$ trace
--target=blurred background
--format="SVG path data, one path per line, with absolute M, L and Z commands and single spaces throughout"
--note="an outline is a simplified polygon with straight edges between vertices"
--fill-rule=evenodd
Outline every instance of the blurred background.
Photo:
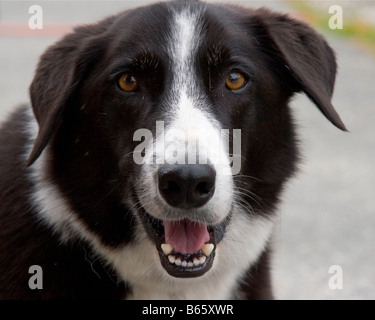
M 350 132 L 341 132 L 330 124 L 304 95 L 297 95 L 291 105 L 298 127 L 303 158 L 298 175 L 289 183 L 284 195 L 274 239 L 274 254 L 272 266 L 276 299 L 375 299 L 375 1 L 230 1 L 225 2 L 241 4 L 250 7 L 264 6 L 289 13 L 297 18 L 307 21 L 324 35 L 337 54 L 339 69 L 333 99 L 333 103 Z M 128 8 L 157 1 L 13 1 L 0 1 L 0 123 L 19 104 L 28 102 L 28 89 L 39 57 L 46 48 L 78 24 L 95 22 L 106 16 Z M 35 12 L 29 13 L 29 8 L 37 3 L 43 10 L 43 29 L 30 29 L 28 23 Z M 340 6 L 343 14 L 343 29 L 329 29 L 329 21 L 338 11 L 328 12 L 332 5 Z M 336 269 L 330 271 L 331 266 L 338 266 L 342 273 L 342 288 L 336 288 L 341 282 Z M 340 21 L 330 20 L 336 25 Z

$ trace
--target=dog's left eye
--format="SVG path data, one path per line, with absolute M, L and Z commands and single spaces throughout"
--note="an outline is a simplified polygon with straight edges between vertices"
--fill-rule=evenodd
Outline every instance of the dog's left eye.
M 238 90 L 242 88 L 246 85 L 247 82 L 245 76 L 239 72 L 235 71 L 236 72 L 232 72 L 226 77 L 226 81 L 225 83 L 227 88 L 231 90 Z
M 130 73 L 123 73 L 118 80 L 118 85 L 120 89 L 126 92 L 133 92 L 137 90 L 138 86 L 138 81 L 136 77 L 132 74 Z

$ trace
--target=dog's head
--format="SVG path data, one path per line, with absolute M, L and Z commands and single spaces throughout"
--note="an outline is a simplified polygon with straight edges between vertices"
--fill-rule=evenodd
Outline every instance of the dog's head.
M 139 256 L 152 255 L 142 259 L 175 277 L 198 277 L 209 271 L 218 257 L 229 265 L 250 249 L 255 251 L 249 256 L 257 256 L 263 249 L 270 234 L 259 235 L 255 244 L 246 243 L 258 228 L 255 221 L 267 221 L 272 216 L 283 184 L 294 171 L 297 154 L 293 124 L 287 104 L 294 92 L 304 91 L 327 118 L 341 130 L 345 127 L 330 102 L 334 86 L 336 67 L 334 54 L 323 38 L 306 25 L 287 16 L 265 10 L 245 10 L 239 7 L 211 5 L 198 2 L 171 2 L 130 10 L 96 24 L 79 28 L 48 49 L 42 57 L 30 90 L 33 109 L 39 125 L 39 133 L 29 159 L 29 166 L 37 159 L 45 147 L 49 145 L 49 177 L 58 187 L 79 219 L 108 248 L 119 248 L 130 243 L 142 241 L 152 245 L 153 251 L 138 252 Z M 242 258 L 247 267 L 251 258 Z

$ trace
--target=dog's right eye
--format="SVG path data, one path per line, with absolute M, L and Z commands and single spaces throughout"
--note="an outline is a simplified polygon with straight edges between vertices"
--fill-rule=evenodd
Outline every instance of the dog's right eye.
M 137 90 L 138 86 L 138 81 L 136 77 L 132 74 L 130 73 L 123 73 L 118 80 L 118 85 L 120 89 L 126 92 L 133 92 Z
M 233 91 L 239 90 L 245 86 L 247 82 L 245 77 L 242 73 L 235 71 L 234 71 L 229 74 L 228 75 L 225 82 L 227 88 Z

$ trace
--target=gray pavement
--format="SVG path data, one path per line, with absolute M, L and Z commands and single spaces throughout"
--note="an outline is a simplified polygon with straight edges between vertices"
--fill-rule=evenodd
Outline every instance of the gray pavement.
M 281 212 L 276 248 L 277 256 L 275 270 L 275 279 L 278 284 L 278 296 L 285 298 L 325 299 L 375 299 L 375 293 L 375 171 L 374 167 L 375 153 L 375 94 L 374 90 L 375 70 L 375 57 L 369 55 L 351 42 L 327 37 L 338 56 L 339 72 L 333 102 L 351 133 L 342 133 L 329 124 L 304 96 L 299 96 L 292 104 L 299 127 L 304 158 L 300 173 L 289 186 Z M 343 270 L 343 290 L 331 290 L 328 286 L 329 277 L 328 270 L 331 265 L 340 265 Z
M 298 95 L 291 104 L 298 127 L 304 159 L 297 177 L 292 180 L 286 189 L 274 238 L 274 249 L 273 274 L 277 299 L 375 299 L 375 171 L 374 167 L 375 153 L 375 58 L 358 44 L 330 34 L 326 37 L 338 55 L 339 70 L 333 102 L 351 133 L 344 133 L 333 127 L 304 95 Z M 0 121 L 18 104 L 28 101 L 27 91 L 39 56 L 58 37 L 46 37 L 42 38 L 28 37 L 0 36 Z M 84 23 L 96 21 L 105 16 L 126 8 L 154 1 L 42 1 L 45 23 Z M 0 22 L 28 21 L 28 6 L 35 3 L 16 1 L 0 1 Z M 331 276 L 328 272 L 331 265 L 340 265 L 343 271 L 343 288 L 334 290 L 329 288 L 328 283 Z M 282 2 L 264 1 L 260 4 L 288 12 L 288 6 Z M 249 1 L 239 1 L 243 4 L 257 7 L 261 2 Z M 362 10 L 366 3 L 359 1 L 358 6 Z

